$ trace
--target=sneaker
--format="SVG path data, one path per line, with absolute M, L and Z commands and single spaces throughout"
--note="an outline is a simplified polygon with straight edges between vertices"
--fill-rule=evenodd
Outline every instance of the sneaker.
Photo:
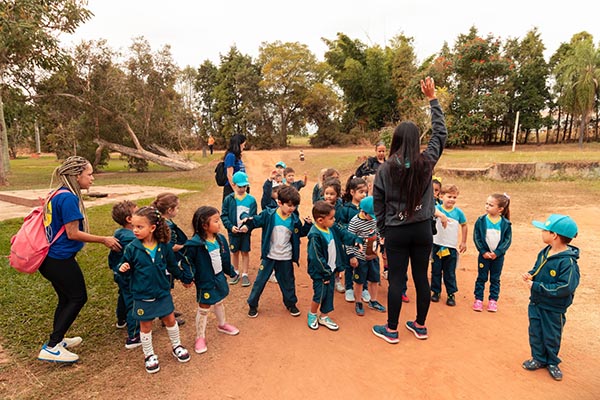
M 406 324 L 406 328 L 412 332 L 413 332 L 416 338 L 419 339 L 423 340 L 428 338 L 427 329 L 426 327 L 418 327 L 416 326 L 414 321 L 407 321 Z
M 336 323 L 327 316 L 323 317 L 324 316 L 320 316 L 318 319 L 318 324 L 324 326 L 333 331 L 338 331 L 339 327 Z
M 239 334 L 239 329 L 232 325 L 227 323 L 224 324 L 217 327 L 218 332 L 220 332 L 229 335 L 234 336 Z
M 388 269 L 384 269 L 382 273 L 383 278 L 386 280 L 388 280 Z
M 205 338 L 199 338 L 201 337 L 197 338 L 196 339 L 194 347 L 194 351 L 199 354 L 205 353 L 207 350 L 207 343 Z
M 118 320 L 115 325 L 117 329 L 122 329 L 126 327 L 127 325 L 127 321 L 125 320 Z
M 231 278 L 228 283 L 230 284 L 228 285 L 234 285 L 238 283 L 240 279 L 240 274 L 238 273 L 235 277 Z
M 307 320 L 309 328 L 314 329 L 312 330 L 317 330 L 319 327 L 317 314 L 314 314 L 310 312 L 308 312 L 308 315 Z
M 355 305 L 355 311 L 358 316 L 364 316 L 364 314 L 365 312 L 363 307 L 363 303 L 359 302 L 356 302 Z
M 411 302 L 410 301 L 409 297 L 404 293 L 401 296 L 401 298 L 402 302 L 407 303 Z
M 345 301 L 350 302 L 355 302 L 355 298 L 353 289 L 349 289 L 345 291 Z
M 522 367 L 527 370 L 533 371 L 544 367 L 547 365 L 539 361 L 534 358 L 530 358 L 532 359 L 527 360 L 522 363 Z
M 128 349 L 133 349 L 138 347 L 142 345 L 141 341 L 140 336 L 136 336 L 133 338 L 127 338 L 126 341 L 125 348 Z
M 391 344 L 396 344 L 399 342 L 398 333 L 397 331 L 392 331 L 388 330 L 387 325 L 377 325 L 373 326 L 372 331 L 376 336 L 381 338 L 387 342 Z
M 300 310 L 295 306 L 297 305 L 293 305 L 289 307 L 287 307 L 287 308 L 290 313 L 290 315 L 296 317 L 300 315 L 301 314 Z
M 369 293 L 367 289 L 363 289 L 361 296 L 362 301 L 366 303 L 368 303 L 371 299 L 370 293 Z
M 44 361 L 66 363 L 72 363 L 80 360 L 78 355 L 67 350 L 60 343 L 55 346 L 51 348 L 44 344 L 38 355 L 38 359 Z
M 431 301 L 435 303 L 439 302 L 440 298 L 440 294 L 435 292 L 433 292 L 431 296 Z
M 336 278 L 335 283 L 335 288 L 337 292 L 341 293 L 345 293 L 346 290 L 344 286 L 339 278 Z
M 482 300 L 476 299 L 473 304 L 472 308 L 474 311 L 481 312 L 483 309 L 483 304 Z
M 371 300 L 368 304 L 369 309 L 373 309 L 379 312 L 386 312 L 386 309 L 382 304 L 375 300 Z
M 258 311 L 257 307 L 254 307 L 250 306 L 249 309 L 248 313 L 248 317 L 252 318 L 256 318 L 258 315 Z
M 273 272 L 268 280 L 269 282 L 274 283 L 278 283 L 278 281 L 274 273 Z
M 174 316 L 177 318 L 182 316 L 183 315 L 182 313 L 178 311 L 174 311 Z
M 190 355 L 188 351 L 181 345 L 176 346 L 172 351 L 173 356 L 178 359 L 179 362 L 184 363 L 189 361 L 190 359 Z
M 148 356 L 145 359 L 145 368 L 147 372 L 152 374 L 158 372 L 160 369 L 158 358 L 156 355 L 153 354 Z
M 456 303 L 454 294 L 450 294 L 447 299 L 446 304 L 447 305 L 452 307 L 456 306 Z
M 247 287 L 251 284 L 248 276 L 247 275 L 243 275 L 241 279 L 242 283 L 241 284 L 242 287 Z
M 497 312 L 497 302 L 494 300 L 489 300 L 487 310 L 489 312 Z
M 63 338 L 62 343 L 61 341 L 61 346 L 65 348 L 72 348 L 82 343 L 82 338 L 80 337 L 75 337 L 71 338 Z
M 548 363 L 547 368 L 548 370 L 553 379 L 557 381 L 561 381 L 563 376 L 562 377 L 562 372 L 558 366 L 559 365 L 549 364 Z

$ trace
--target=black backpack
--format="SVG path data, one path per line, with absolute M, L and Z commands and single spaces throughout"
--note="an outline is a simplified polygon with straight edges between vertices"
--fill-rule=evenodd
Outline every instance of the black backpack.
M 220 161 L 217 165 L 215 169 L 215 180 L 218 186 L 225 186 L 228 180 L 224 164 L 224 161 Z

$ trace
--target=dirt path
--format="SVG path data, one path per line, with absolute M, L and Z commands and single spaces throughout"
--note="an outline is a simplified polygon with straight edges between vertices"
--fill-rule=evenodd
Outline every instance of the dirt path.
M 371 334 L 371 325 L 385 323 L 387 316 L 368 309 L 364 317 L 355 316 L 353 304 L 345 303 L 343 295 L 336 294 L 333 317 L 341 327 L 337 333 L 321 328 L 315 332 L 306 327 L 306 314 L 312 294 L 310 280 L 306 272 L 306 253 L 302 252 L 301 265 L 296 271 L 298 306 L 303 314 L 297 318 L 291 317 L 283 306 L 278 286 L 269 282 L 261 299 L 258 319 L 248 319 L 246 300 L 250 289 L 234 285 L 226 302 L 228 319 L 241 330 L 240 336 L 230 337 L 217 333 L 215 320 L 212 315 L 207 330 L 208 352 L 201 355 L 193 354 L 189 364 L 179 364 L 168 355 L 166 334 L 157 326 L 154 346 L 161 360 L 161 372 L 151 377 L 143 370 L 141 351 L 129 352 L 120 347 L 112 356 L 115 364 L 79 387 L 72 398 L 130 398 L 134 396 L 149 399 L 348 399 L 367 398 L 470 399 L 597 399 L 600 386 L 600 344 L 597 333 L 600 329 L 600 318 L 597 311 L 600 272 L 593 268 L 596 254 L 600 254 L 600 245 L 598 240 L 600 207 L 594 202 L 565 193 L 555 199 L 547 194 L 551 187 L 540 183 L 539 192 L 529 194 L 529 198 L 514 199 L 512 207 L 514 242 L 506 257 L 498 314 L 471 311 L 473 285 L 476 275 L 476 254 L 470 239 L 468 252 L 461 257 L 457 274 L 459 290 L 456 308 L 447 307 L 444 302 L 432 304 L 427 321 L 430 338 L 421 342 L 401 326 L 399 345 L 390 345 Z M 574 243 L 583 250 L 580 262 L 582 277 L 574 305 L 568 312 L 561 353 L 565 378 L 562 382 L 554 382 L 545 370 L 530 372 L 521 369 L 520 363 L 529 357 L 527 312 L 528 294 L 519 277 L 520 273 L 529 269 L 542 245 L 539 232 L 529 224 L 532 218 L 542 218 L 551 211 L 571 214 L 579 223 L 581 233 Z M 297 156 L 295 151 L 244 152 L 244 159 L 251 178 L 252 192 L 260 202 L 262 184 L 276 161 Z M 496 184 L 484 182 L 462 183 L 459 205 L 466 213 L 470 232 L 476 217 L 483 213 L 483 202 Z M 183 342 L 192 350 L 194 339 L 195 292 L 177 286 L 174 300 L 189 322 L 181 329 Z M 251 279 L 255 277 L 259 261 L 260 230 L 254 233 L 251 257 Z M 303 216 L 310 212 L 310 196 L 315 180 L 311 182 L 302 192 L 304 200 L 299 209 Z M 220 204 L 220 189 L 194 200 L 211 204 Z M 415 304 L 411 302 L 402 308 L 401 322 L 415 318 Z M 198 204 L 186 206 L 178 219 L 185 222 Z M 387 303 L 387 284 L 384 280 L 381 286 L 379 301 Z M 85 368 L 93 362 L 93 356 L 87 356 L 86 362 L 74 368 Z M 409 282 L 408 296 L 414 300 L 414 286 Z

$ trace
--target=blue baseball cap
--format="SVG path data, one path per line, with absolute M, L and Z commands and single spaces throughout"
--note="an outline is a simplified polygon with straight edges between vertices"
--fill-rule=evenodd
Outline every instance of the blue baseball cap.
M 371 196 L 367 196 L 360 201 L 360 209 L 365 213 L 372 217 L 373 219 L 377 219 L 374 212 L 373 197 Z
M 536 221 L 532 221 L 533 226 L 540 229 L 552 232 L 571 239 L 577 236 L 578 228 L 575 222 L 571 217 L 564 215 L 555 214 L 551 214 L 545 222 Z
M 233 175 L 232 180 L 234 184 L 240 187 L 249 186 L 249 184 L 248 177 L 246 173 L 241 171 L 238 171 Z
M 286 168 L 286 164 L 282 161 L 280 161 L 275 164 L 276 169 L 278 167 L 280 167 L 284 169 Z

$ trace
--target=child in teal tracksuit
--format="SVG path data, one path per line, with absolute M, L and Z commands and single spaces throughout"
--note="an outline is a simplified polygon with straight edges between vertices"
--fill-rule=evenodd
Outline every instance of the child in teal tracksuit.
M 535 227 L 542 229 L 542 240 L 547 246 L 539 252 L 533 269 L 522 276 L 531 292 L 528 310 L 529 324 L 529 339 L 532 358 L 522 363 L 522 367 L 528 370 L 534 370 L 546 367 L 552 377 L 556 380 L 562 380 L 562 373 L 558 365 L 561 361 L 558 357 L 561 341 L 562 332 L 565 322 L 565 314 L 567 309 L 572 303 L 575 291 L 579 283 L 580 274 L 577 262 L 579 255 L 579 249 L 569 244 L 577 235 L 578 228 L 574 220 L 565 215 L 551 214 L 545 223 L 533 221 Z
M 133 213 L 137 210 L 137 205 L 129 200 L 124 200 L 114 205 L 112 209 L 112 217 L 115 222 L 123 226 L 115 231 L 114 236 L 121 244 L 122 250 L 118 252 L 111 250 L 108 256 L 108 264 L 113 272 L 113 277 L 119 288 L 116 312 L 117 318 L 116 327 L 120 329 L 126 327 L 128 336 L 125 346 L 128 349 L 132 349 L 141 345 L 139 334 L 139 324 L 132 315 L 133 303 L 133 298 L 129 286 L 129 279 L 119 273 L 118 268 L 122 261 L 124 250 L 128 244 L 135 240 L 135 236 L 133 232 L 132 217 Z
M 357 246 L 362 250 L 362 239 L 347 231 L 338 229 L 335 225 L 335 206 L 325 201 L 318 201 L 314 204 L 312 212 L 314 223 L 308 234 L 308 272 L 313 282 L 313 296 L 307 321 L 310 329 L 317 330 L 320 324 L 335 332 L 340 327 L 327 315 L 333 310 L 334 278 L 338 270 L 344 267 L 344 249 L 341 245 Z M 321 314 L 317 317 L 317 312 L 320 308 Z
M 305 219 L 304 225 L 295 211 L 300 201 L 299 191 L 292 186 L 282 186 L 278 191 L 278 209 L 267 208 L 259 214 L 247 220 L 246 226 L 251 230 L 262 226 L 261 263 L 257 276 L 247 301 L 249 308 L 248 316 L 254 318 L 258 316 L 258 305 L 260 297 L 271 274 L 275 270 L 275 275 L 283 296 L 283 303 L 292 316 L 299 316 L 300 312 L 296 306 L 297 300 L 295 289 L 294 263 L 298 265 L 300 248 L 300 238 L 306 236 L 312 225 L 310 218 Z

